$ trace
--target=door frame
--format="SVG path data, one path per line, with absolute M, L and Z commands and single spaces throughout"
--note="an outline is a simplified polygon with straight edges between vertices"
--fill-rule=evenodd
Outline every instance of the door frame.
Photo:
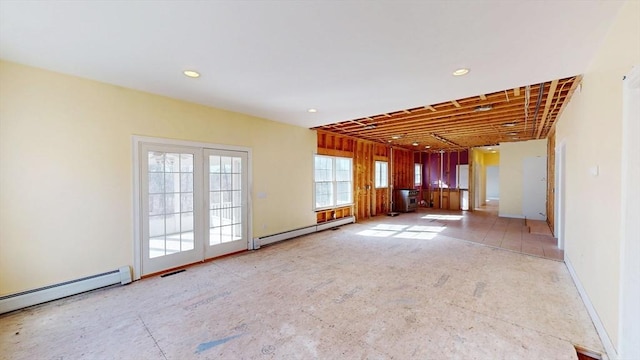
M 247 249 L 251 251 L 253 240 L 252 197 L 253 182 L 252 181 L 252 148 L 241 146 L 229 145 L 183 140 L 135 135 L 132 135 L 132 169 L 133 189 L 132 193 L 133 225 L 133 279 L 138 281 L 141 277 L 142 269 L 142 235 L 141 212 L 141 195 L 140 153 L 143 143 L 148 143 L 156 145 L 160 145 L 196 147 L 207 149 L 212 149 L 236 151 L 242 151 L 247 153 L 248 184 L 247 195 Z
M 566 177 L 566 140 L 562 139 L 555 147 L 554 182 L 555 182 L 554 201 L 554 227 L 558 248 L 564 250 L 565 244 L 565 221 Z

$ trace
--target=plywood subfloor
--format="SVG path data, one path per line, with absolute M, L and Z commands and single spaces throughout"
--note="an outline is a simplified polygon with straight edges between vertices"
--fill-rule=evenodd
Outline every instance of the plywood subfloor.
M 80 295 L 0 316 L 0 359 L 358 359 L 362 358 L 383 359 L 577 359 L 573 343 L 602 352 L 602 346 L 564 263 L 456 239 L 443 233 L 457 218 L 422 211 L 353 224 L 272 245 L 264 248 L 188 268 L 186 272 L 163 278 L 156 277 L 121 286 Z

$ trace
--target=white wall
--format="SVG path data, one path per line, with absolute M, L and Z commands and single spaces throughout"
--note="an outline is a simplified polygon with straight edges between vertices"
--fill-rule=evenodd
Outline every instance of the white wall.
M 640 63 L 640 1 L 627 1 L 584 76 L 581 89 L 577 90 L 562 114 L 556 126 L 556 142 L 566 142 L 566 192 L 565 257 L 572 265 L 609 337 L 614 345 L 618 342 L 618 310 L 620 276 L 619 269 L 620 260 L 621 176 L 622 108 L 622 78 L 635 65 Z M 600 169 L 597 176 L 590 175 L 590 169 L 596 166 Z
M 116 269 L 119 265 L 133 265 L 132 152 L 132 135 L 138 135 L 242 146 L 253 148 L 253 168 L 252 211 L 254 236 L 262 236 L 315 224 L 315 214 L 312 210 L 312 155 L 317 147 L 315 131 L 244 115 L 6 62 L 0 63 L 0 296 Z M 257 192 L 267 195 L 256 198 Z
M 523 189 L 524 180 L 523 175 L 523 165 L 526 158 L 535 157 L 546 157 L 547 147 L 547 140 L 544 139 L 521 142 L 505 143 L 500 143 L 500 194 L 499 215 L 505 217 L 524 218 L 523 211 L 523 199 L 525 195 Z
M 499 166 L 486 166 L 486 195 L 488 199 L 494 200 L 498 200 L 500 196 L 499 181 L 500 181 L 499 176 Z

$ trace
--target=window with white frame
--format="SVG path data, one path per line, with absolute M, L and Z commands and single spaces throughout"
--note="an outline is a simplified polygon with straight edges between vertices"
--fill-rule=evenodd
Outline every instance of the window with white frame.
M 375 188 L 384 188 L 388 187 L 388 163 L 383 161 L 375 161 Z
M 353 183 L 352 158 L 335 157 L 320 155 L 316 155 L 314 161 L 314 175 L 315 209 L 319 209 L 352 204 L 353 202 Z
M 416 186 L 421 185 L 422 179 L 422 168 L 421 164 L 417 163 L 415 163 L 414 166 L 414 183 Z

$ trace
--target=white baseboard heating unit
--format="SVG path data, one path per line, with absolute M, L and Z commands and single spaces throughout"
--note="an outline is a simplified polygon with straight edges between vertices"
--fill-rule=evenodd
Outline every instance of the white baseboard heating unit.
M 129 266 L 124 266 L 116 270 L 79 279 L 65 282 L 40 288 L 0 297 L 0 314 L 16 310 L 30 306 L 78 294 L 119 283 L 123 285 L 132 282 L 131 270 Z
M 355 217 L 352 216 L 347 217 L 310 226 L 285 232 L 256 238 L 253 239 L 253 249 L 256 250 L 262 246 L 281 241 L 328 229 L 355 222 Z

